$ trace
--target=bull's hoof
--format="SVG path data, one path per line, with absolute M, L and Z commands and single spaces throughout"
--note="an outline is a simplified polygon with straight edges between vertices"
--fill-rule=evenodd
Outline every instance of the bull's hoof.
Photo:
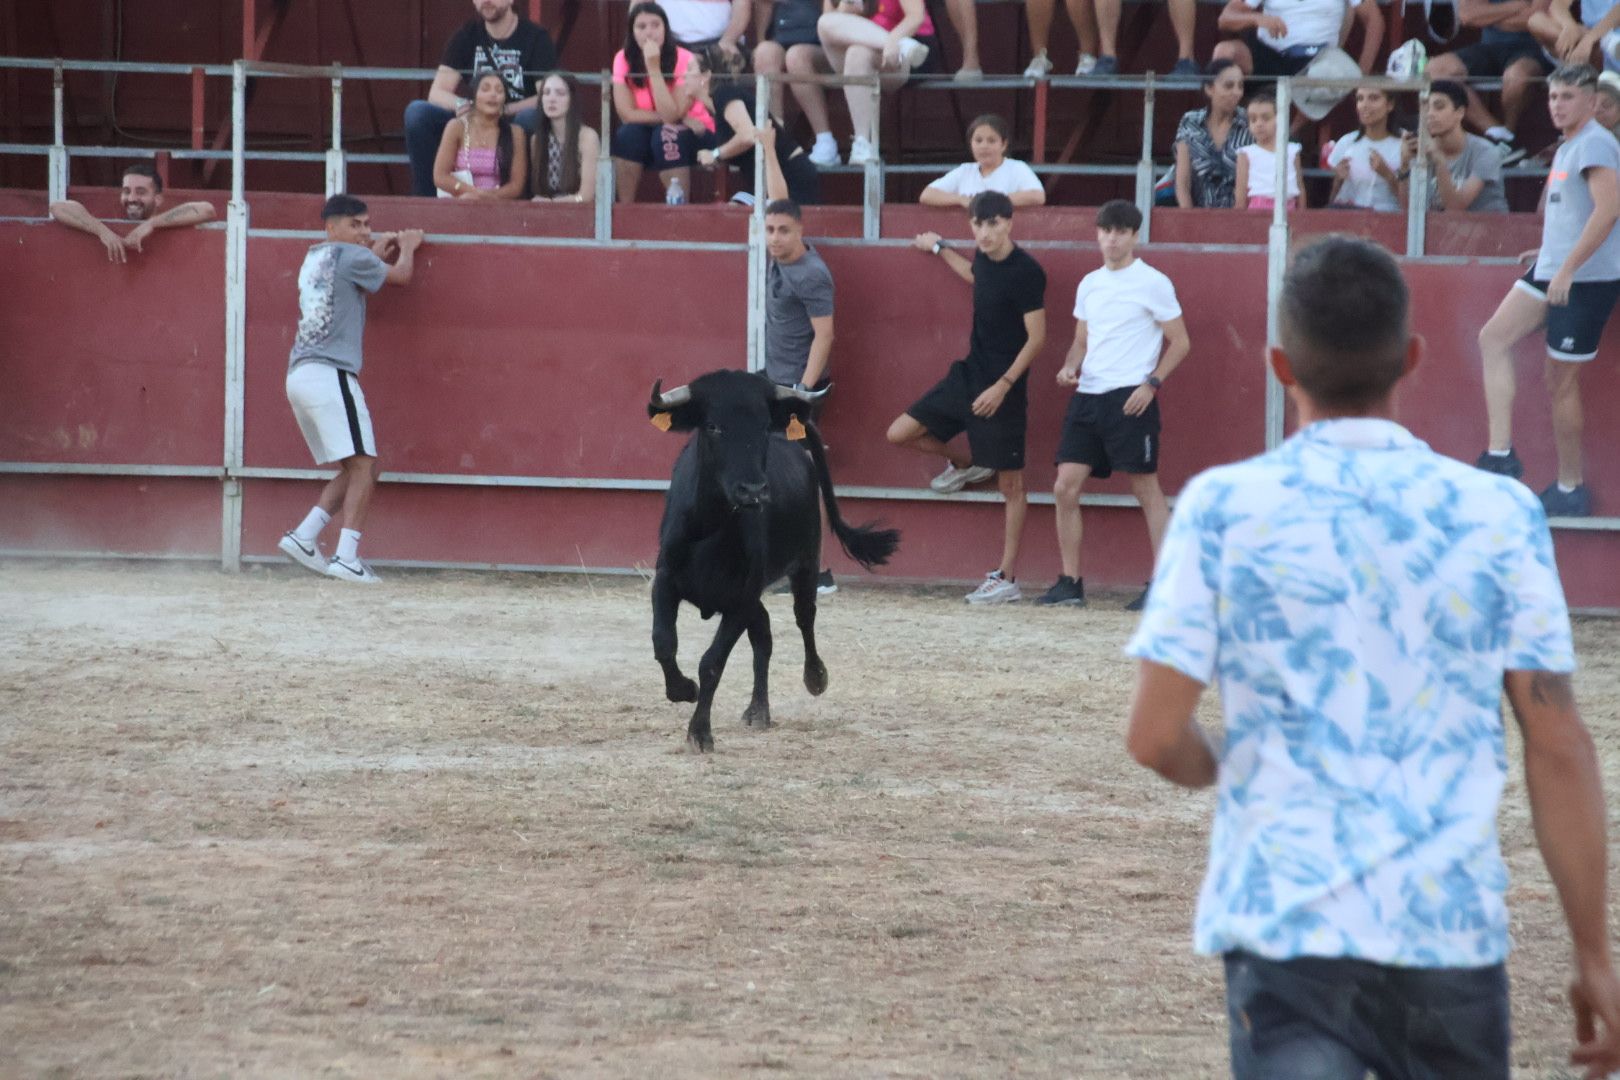
M 711 734 L 705 733 L 700 735 L 689 732 L 686 740 L 688 750 L 692 753 L 696 754 L 713 753 L 713 739 Z
M 828 684 L 828 674 L 825 666 L 819 659 L 813 662 L 807 662 L 805 667 L 804 678 L 805 687 L 811 695 L 818 696 L 824 693 Z
M 698 697 L 698 687 L 695 681 L 689 678 L 683 677 L 678 681 L 666 680 L 666 695 L 669 701 L 677 703 L 688 702 L 696 702 Z
M 743 726 L 762 730 L 772 727 L 768 703 L 751 703 L 744 713 L 742 718 Z

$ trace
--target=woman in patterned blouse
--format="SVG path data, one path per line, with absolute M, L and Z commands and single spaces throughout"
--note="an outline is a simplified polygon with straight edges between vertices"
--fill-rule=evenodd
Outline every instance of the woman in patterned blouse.
M 1203 89 L 1209 101 L 1207 107 L 1184 113 L 1177 130 L 1175 145 L 1175 181 L 1177 206 L 1184 208 L 1233 207 L 1237 152 L 1252 141 L 1245 116 L 1239 107 L 1244 94 L 1243 72 L 1232 60 L 1223 58 L 1210 62 L 1203 80 Z
M 601 138 L 595 130 L 582 124 L 575 80 L 568 76 L 554 72 L 543 80 L 539 93 L 539 104 L 543 122 L 531 141 L 530 159 L 535 191 L 534 201 L 575 202 L 593 203 Z

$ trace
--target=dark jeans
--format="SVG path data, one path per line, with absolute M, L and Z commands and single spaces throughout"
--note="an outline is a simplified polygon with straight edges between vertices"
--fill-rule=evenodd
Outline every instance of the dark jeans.
M 433 177 L 433 167 L 445 127 L 454 116 L 453 112 L 419 99 L 407 105 L 404 116 L 406 150 L 410 161 L 413 196 L 433 197 L 436 193 Z M 538 114 L 536 109 L 530 108 L 516 114 L 512 120 L 530 136 L 535 134 Z
M 1310 958 L 1273 962 L 1239 950 L 1225 955 L 1233 1080 L 1361 1080 L 1369 1070 L 1381 1080 L 1508 1080 L 1510 1031 L 1507 976 L 1503 964 L 1480 968 L 1401 968 L 1348 959 Z
M 714 137 L 711 132 L 700 136 L 685 124 L 659 124 L 625 123 L 611 135 L 610 152 L 612 157 L 634 162 L 658 171 L 690 167 L 695 163 L 698 150 L 714 146 Z

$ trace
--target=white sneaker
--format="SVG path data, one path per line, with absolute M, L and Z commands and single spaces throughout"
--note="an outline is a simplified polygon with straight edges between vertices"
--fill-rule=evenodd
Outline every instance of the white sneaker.
M 817 135 L 808 156 L 811 163 L 819 167 L 836 167 L 842 163 L 837 143 L 829 132 Z
M 1096 67 L 1097 61 L 1097 57 L 1088 53 L 1080 53 L 1075 73 L 1078 76 L 1084 76 L 1092 74 Z
M 1608 64 L 1620 64 L 1620 29 L 1608 31 L 1600 41 L 1600 50 Z
M 995 475 L 995 470 L 985 467 L 971 465 L 964 469 L 959 469 L 948 462 L 945 470 L 930 481 L 931 490 L 944 494 L 959 492 L 967 485 L 979 483 L 989 479 Z
M 1026 78 L 1039 79 L 1047 77 L 1053 69 L 1053 65 L 1049 58 L 1046 49 L 1041 49 L 1032 59 L 1022 74 Z
M 278 541 L 278 548 L 288 557 L 300 565 L 318 574 L 325 574 L 327 570 L 327 561 L 321 552 L 317 541 L 305 542 L 296 537 L 295 532 L 289 531 Z
M 964 599 L 967 603 L 977 605 L 986 605 L 1010 603 L 1021 600 L 1022 594 L 1016 582 L 1005 578 L 999 569 L 986 574 L 985 581 Z
M 912 37 L 906 37 L 899 42 L 899 52 L 902 64 L 911 71 L 919 70 L 926 61 L 930 51 L 929 47 Z
M 852 166 L 863 166 L 869 163 L 878 161 L 878 156 L 875 149 L 865 137 L 857 136 L 852 140 L 851 148 L 848 158 L 848 164 Z
M 361 584 L 378 584 L 380 580 L 367 564 L 358 559 L 348 563 L 334 556 L 328 563 L 324 571 L 327 576 L 340 580 Z
M 959 85 L 969 85 L 981 82 L 985 76 L 981 67 L 963 67 L 958 70 L 953 77 L 953 81 Z

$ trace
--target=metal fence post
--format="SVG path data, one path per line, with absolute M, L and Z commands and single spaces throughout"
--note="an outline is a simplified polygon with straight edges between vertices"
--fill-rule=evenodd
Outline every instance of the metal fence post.
M 601 243 L 612 239 L 612 217 L 616 193 L 614 170 L 610 153 L 611 125 L 610 99 L 611 91 L 611 73 L 604 69 L 600 76 L 600 123 L 598 159 L 594 199 L 594 239 Z M 543 115 L 540 121 L 545 122 Z
M 1429 87 L 1426 81 L 1419 93 L 1419 120 L 1417 125 L 1418 151 L 1411 165 L 1408 180 L 1408 193 L 1406 251 L 1407 257 L 1420 257 L 1425 254 L 1426 240 L 1426 221 L 1429 193 L 1429 171 L 1428 150 L 1431 142 L 1425 121 L 1429 97 Z
M 748 279 L 747 298 L 747 369 L 752 372 L 762 372 L 765 368 L 765 314 L 767 259 L 764 228 L 765 208 L 768 200 L 765 147 L 756 143 L 753 155 L 754 168 L 751 186 L 754 194 L 754 202 L 749 219 L 747 266 Z M 758 132 L 764 130 L 764 125 L 771 122 L 768 115 L 769 81 L 766 75 L 756 74 L 754 78 L 755 103 L 753 121 Z M 716 168 L 727 169 L 725 162 L 716 160 Z
M 1289 230 L 1287 221 L 1288 163 L 1288 142 L 1291 129 L 1291 78 L 1278 79 L 1277 92 L 1277 116 L 1275 190 L 1273 213 L 1268 239 L 1267 298 L 1267 346 L 1275 346 L 1279 341 L 1280 301 L 1289 248 Z M 1285 418 L 1285 400 L 1283 387 L 1270 367 L 1268 356 L 1266 363 L 1265 431 L 1264 445 L 1269 451 L 1283 441 Z
M 1142 242 L 1150 242 L 1152 213 L 1154 204 L 1153 147 L 1152 141 L 1154 122 L 1155 100 L 1155 74 L 1150 70 L 1146 75 L 1143 106 L 1143 122 L 1141 155 L 1137 167 L 1135 200 L 1142 217 L 1142 224 L 1139 235 Z
M 332 92 L 332 131 L 331 146 L 326 155 L 326 197 L 346 192 L 346 157 L 343 150 L 342 130 L 343 81 L 340 66 L 334 64 L 335 72 L 331 80 Z
M 48 199 L 52 202 L 66 199 L 69 185 L 69 160 L 65 142 L 64 97 L 64 71 L 59 61 L 53 70 L 53 126 L 54 140 L 48 155 Z
M 884 194 L 884 175 L 882 163 L 880 133 L 882 106 L 880 77 L 873 75 L 873 124 L 872 141 L 873 157 L 864 165 L 863 208 L 863 239 L 870 241 L 881 239 L 881 217 Z
M 226 220 L 225 339 L 224 343 L 225 397 L 221 539 L 221 568 L 232 572 L 240 570 L 242 541 L 242 491 L 239 473 L 243 466 L 243 417 L 245 406 L 245 379 L 246 262 L 249 214 L 244 195 L 245 113 L 246 72 L 243 60 L 233 64 L 232 93 L 232 189 Z

